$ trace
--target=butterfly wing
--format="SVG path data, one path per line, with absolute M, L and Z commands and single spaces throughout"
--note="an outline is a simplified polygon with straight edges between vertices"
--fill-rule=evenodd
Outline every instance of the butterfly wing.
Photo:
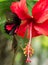
M 6 22 L 5 26 L 5 30 L 8 34 L 12 35 L 15 34 L 16 26 L 17 28 L 16 24 L 12 23 L 10 23 Z

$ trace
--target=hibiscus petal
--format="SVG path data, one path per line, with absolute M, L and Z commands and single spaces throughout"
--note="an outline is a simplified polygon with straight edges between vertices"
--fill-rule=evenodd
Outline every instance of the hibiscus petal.
M 18 34 L 16 35 L 22 36 L 20 37 L 24 37 L 26 33 L 27 27 L 27 22 L 25 23 L 20 25 L 19 28 L 14 32 Z
M 26 0 L 21 0 L 18 2 L 13 2 L 10 7 L 11 11 L 17 14 L 20 19 L 25 20 L 31 17 L 29 16 L 28 12 L 28 9 L 26 5 Z
M 36 37 L 41 35 L 43 34 L 39 33 L 38 32 L 33 26 L 32 31 L 32 37 Z
M 38 33 L 45 35 L 47 35 L 48 37 L 48 20 L 43 23 L 37 24 L 33 27 L 38 31 Z
M 48 0 L 41 0 L 39 1 L 38 1 L 35 5 L 32 10 L 33 17 L 34 17 L 37 23 L 41 23 L 48 19 L 48 2 L 47 4 Z

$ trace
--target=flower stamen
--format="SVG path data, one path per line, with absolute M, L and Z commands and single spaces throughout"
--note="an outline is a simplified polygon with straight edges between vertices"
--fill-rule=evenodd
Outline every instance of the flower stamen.
M 33 55 L 34 51 L 34 50 L 31 45 L 32 35 L 32 25 L 30 25 L 30 38 L 28 43 L 24 49 L 24 53 L 26 57 L 27 55 L 26 63 L 29 62 L 31 62 L 30 57 Z

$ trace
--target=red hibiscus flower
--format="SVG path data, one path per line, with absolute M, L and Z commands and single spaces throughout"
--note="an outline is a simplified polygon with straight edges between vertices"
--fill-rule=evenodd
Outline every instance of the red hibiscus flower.
M 24 36 L 26 32 L 27 29 L 27 36 L 30 36 L 29 45 L 30 46 L 32 36 L 33 37 L 38 36 L 44 34 L 42 35 L 47 35 L 48 37 L 48 2 L 47 4 L 48 0 L 40 0 L 36 3 L 32 9 L 32 16 L 29 15 L 28 10 L 26 3 L 26 0 L 21 0 L 18 2 L 13 2 L 10 7 L 11 11 L 16 14 L 17 14 L 18 17 L 22 20 L 23 20 L 23 22 L 19 27 L 17 30 L 18 31 L 15 31 L 17 34 L 23 37 L 24 37 Z M 28 53 L 27 51 L 28 55 L 28 59 L 30 54 L 29 51 Z M 31 61 L 27 59 L 27 63 L 29 61 Z M 28 46 L 27 45 L 27 47 L 28 47 Z M 25 51 L 26 51 L 26 50 L 25 49 Z M 25 54 L 26 54 L 26 53 L 25 52 Z
M 17 14 L 20 19 L 24 20 L 22 26 L 21 24 L 20 26 L 17 33 L 18 34 L 21 36 L 24 36 L 26 31 L 25 29 L 27 29 L 29 25 L 29 28 L 31 23 L 32 23 L 32 34 L 33 38 L 35 36 L 37 36 L 41 34 L 48 35 L 48 2 L 47 4 L 48 0 L 41 0 L 37 2 L 34 6 L 32 10 L 32 16 L 29 15 L 27 6 L 26 5 L 26 0 L 20 0 L 20 2 L 13 2 L 10 7 L 12 12 Z M 25 20 L 27 22 L 24 23 Z

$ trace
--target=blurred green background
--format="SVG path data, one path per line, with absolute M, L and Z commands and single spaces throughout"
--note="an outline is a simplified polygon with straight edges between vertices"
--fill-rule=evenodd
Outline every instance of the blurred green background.
M 10 19 L 8 16 L 9 16 L 8 12 L 10 12 L 10 6 L 13 1 L 18 1 L 16 0 L 0 0 L 0 65 L 48 65 L 48 37 L 46 36 L 42 36 L 44 35 L 37 37 L 33 38 L 32 41 L 32 46 L 34 49 L 34 54 L 31 58 L 32 62 L 31 63 L 27 63 L 25 62 L 26 58 L 23 53 L 22 47 L 24 47 L 26 42 L 28 41 L 26 38 L 22 39 L 21 37 L 17 36 L 9 36 L 9 35 L 5 33 L 4 26 L 6 21 L 7 21 L 6 17 L 8 17 Z M 31 12 L 32 8 L 37 1 L 38 0 L 27 0 L 27 4 L 29 11 L 29 12 L 31 16 L 32 14 Z M 16 47 L 15 48 L 15 53 L 14 50 L 14 43 Z M 7 14 L 8 14 L 8 15 L 7 16 Z

